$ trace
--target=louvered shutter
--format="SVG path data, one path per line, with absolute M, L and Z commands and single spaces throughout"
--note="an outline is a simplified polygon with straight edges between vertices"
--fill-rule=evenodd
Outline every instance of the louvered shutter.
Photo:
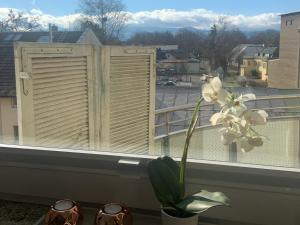
M 20 143 L 24 145 L 29 145 L 64 148 L 85 149 L 93 148 L 94 132 L 93 114 L 94 110 L 93 97 L 93 92 L 94 88 L 92 68 L 92 49 L 89 45 L 69 44 L 54 44 L 20 43 L 15 46 L 18 108 L 18 115 L 20 139 Z
M 105 119 L 109 124 L 105 127 L 109 129 L 107 133 L 103 130 L 104 135 L 107 139 L 109 151 L 137 154 L 150 154 L 153 152 L 154 138 L 154 122 L 155 110 L 154 106 L 155 98 L 155 52 L 152 48 L 126 47 L 104 47 L 104 59 L 103 63 L 104 75 L 104 83 L 106 87 L 106 103 L 105 107 L 107 110 L 103 114 Z

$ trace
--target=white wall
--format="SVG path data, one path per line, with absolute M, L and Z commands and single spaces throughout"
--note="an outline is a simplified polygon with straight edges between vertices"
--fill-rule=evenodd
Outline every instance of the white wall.
M 13 102 L 12 97 L 0 97 L 0 143 L 11 144 L 12 144 L 16 143 L 14 135 L 14 126 L 18 126 L 17 117 L 17 110 L 16 106 L 13 106 Z

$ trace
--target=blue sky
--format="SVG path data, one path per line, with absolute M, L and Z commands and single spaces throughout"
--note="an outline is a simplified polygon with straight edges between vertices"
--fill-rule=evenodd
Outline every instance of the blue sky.
M 254 0 L 248 1 L 226 0 L 122 0 L 127 7 L 127 13 L 128 17 L 127 26 L 132 30 L 143 30 L 148 31 L 155 30 L 176 29 L 184 27 L 192 27 L 198 29 L 207 30 L 222 18 L 226 18 L 226 22 L 236 28 L 247 31 L 253 30 L 274 29 L 279 29 L 280 25 L 280 19 L 279 14 L 291 12 L 300 11 L 300 0 Z M 34 16 L 38 15 L 39 21 L 45 29 L 49 23 L 53 23 L 65 29 L 72 29 L 80 17 L 78 9 L 79 0 L 0 0 L 0 19 L 6 17 L 9 8 L 12 8 L 24 11 L 29 16 Z
M 279 13 L 283 13 L 296 11 L 300 11 L 300 1 L 294 0 L 253 0 L 249 1 L 233 0 L 161 0 L 124 0 L 124 2 L 127 6 L 128 11 L 132 12 L 145 11 L 149 11 L 157 9 L 164 9 L 189 10 L 196 8 L 202 8 L 219 13 L 230 14 L 241 14 L 250 16 L 253 15 L 272 12 Z M 78 0 L 0 0 L 0 8 L 16 8 L 24 10 L 30 10 L 33 8 L 37 8 L 44 12 L 57 16 L 60 16 L 73 13 L 77 11 Z

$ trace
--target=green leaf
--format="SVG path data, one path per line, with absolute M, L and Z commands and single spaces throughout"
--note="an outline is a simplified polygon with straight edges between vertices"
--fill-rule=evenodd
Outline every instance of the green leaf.
M 180 203 L 176 204 L 177 207 L 189 213 L 200 213 L 212 207 L 219 206 L 228 206 L 230 205 L 230 201 L 228 197 L 224 194 L 220 192 L 209 192 L 205 190 L 202 190 L 202 191 L 196 194 L 187 197 L 183 199 Z
M 179 167 L 173 159 L 169 157 L 165 157 L 163 158 L 159 158 L 151 161 L 148 165 L 148 174 L 155 193 L 157 198 L 163 206 L 174 206 L 180 201 L 179 180 Z

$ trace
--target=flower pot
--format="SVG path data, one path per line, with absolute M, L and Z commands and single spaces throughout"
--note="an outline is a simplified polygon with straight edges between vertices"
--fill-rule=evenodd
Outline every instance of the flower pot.
M 193 216 L 184 218 L 176 217 L 172 216 L 168 214 L 162 209 L 161 211 L 162 225 L 197 225 L 198 223 L 198 216 L 197 214 Z

